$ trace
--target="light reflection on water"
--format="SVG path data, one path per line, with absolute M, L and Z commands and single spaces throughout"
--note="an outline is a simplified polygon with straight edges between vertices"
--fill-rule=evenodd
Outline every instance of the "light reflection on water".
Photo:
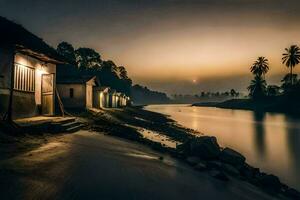
M 280 177 L 282 181 L 300 190 L 300 119 L 289 117 L 283 114 L 263 113 L 257 113 L 250 111 L 224 109 L 203 107 L 192 107 L 188 105 L 149 105 L 145 109 L 166 114 L 183 126 L 197 130 L 207 135 L 212 135 L 217 137 L 220 145 L 230 147 L 240 152 L 246 156 L 248 162 L 252 165 L 260 168 L 267 173 L 272 173 Z

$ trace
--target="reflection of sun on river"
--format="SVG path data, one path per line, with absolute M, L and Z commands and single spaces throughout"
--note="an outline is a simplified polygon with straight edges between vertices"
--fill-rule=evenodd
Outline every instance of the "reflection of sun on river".
M 149 105 L 145 109 L 166 114 L 183 126 L 194 129 L 207 135 L 211 135 L 216 136 L 220 145 L 230 147 L 240 152 L 246 156 L 248 162 L 252 165 L 260 168 L 264 171 L 275 174 L 280 177 L 283 182 L 300 189 L 300 160 L 300 119 L 291 118 L 283 114 L 257 113 L 250 111 L 223 109 L 203 107 L 193 107 L 186 105 Z

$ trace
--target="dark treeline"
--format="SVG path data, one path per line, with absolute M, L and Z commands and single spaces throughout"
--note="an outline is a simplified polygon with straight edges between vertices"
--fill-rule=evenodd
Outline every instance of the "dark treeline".
M 268 59 L 264 57 L 259 57 L 253 64 L 250 68 L 250 70 L 253 75 L 253 79 L 248 87 L 249 95 L 250 99 L 237 99 L 229 101 L 226 101 L 217 105 L 217 106 L 227 108 L 249 109 L 253 110 L 262 111 L 269 111 L 291 113 L 300 114 L 300 80 L 298 79 L 298 75 L 293 73 L 293 69 L 300 63 L 300 49 L 297 45 L 293 45 L 288 48 L 287 47 L 282 55 L 282 63 L 289 69 L 289 73 L 285 74 L 282 79 L 280 85 L 268 85 L 265 76 L 270 69 L 270 67 Z
M 106 61 L 102 59 L 100 54 L 93 49 L 89 48 L 80 48 L 76 49 L 70 44 L 66 42 L 61 42 L 57 47 L 57 51 L 60 55 L 64 56 L 70 64 L 69 68 L 70 67 L 75 66 L 78 70 L 78 71 L 84 75 L 95 75 L 100 81 L 103 86 L 107 86 L 120 92 L 124 93 L 132 98 L 133 102 L 138 104 L 157 103 L 168 103 L 169 99 L 167 98 L 166 94 L 149 90 L 148 88 L 138 85 L 132 86 L 132 81 L 127 72 L 126 68 L 123 66 L 117 66 L 113 61 L 109 60 Z M 64 72 L 68 73 L 68 69 Z
M 288 48 L 287 47 L 282 55 L 282 63 L 288 68 L 290 72 L 288 74 L 284 75 L 281 81 L 281 85 L 268 85 L 265 78 L 265 74 L 269 71 L 270 68 L 268 60 L 264 57 L 259 57 L 253 64 L 250 69 L 254 76 L 254 78 L 251 82 L 248 88 L 249 92 L 249 95 L 255 103 L 264 107 L 270 107 L 270 109 L 282 110 L 289 111 L 299 111 L 300 93 L 300 80 L 298 79 L 298 75 L 293 73 L 293 69 L 299 64 L 300 60 L 300 49 L 297 45 L 293 45 Z
M 190 103 L 207 102 L 219 102 L 234 98 L 237 98 L 241 96 L 240 92 L 235 91 L 237 90 L 231 89 L 230 91 L 218 92 L 208 92 L 202 91 L 201 93 L 193 95 L 185 94 L 186 95 L 180 94 L 173 94 L 172 97 L 172 101 L 175 103 Z
M 265 76 L 270 69 L 269 63 L 267 58 L 263 57 L 259 57 L 253 64 L 250 69 L 254 77 L 250 84 L 248 88 L 249 92 L 249 96 L 255 101 L 258 102 L 263 100 L 267 97 L 278 96 L 291 96 L 295 97 L 299 94 L 300 90 L 300 80 L 298 79 L 298 75 L 293 73 L 293 69 L 300 61 L 300 50 L 297 45 L 293 45 L 290 47 L 285 49 L 286 53 L 283 53 L 282 62 L 290 71 L 288 74 L 284 75 L 281 81 L 281 85 L 267 85 L 267 80 L 266 82 Z
M 154 91 L 152 91 L 146 87 L 144 87 L 140 85 L 134 85 L 131 89 L 132 98 L 134 99 L 134 103 L 141 105 L 148 104 L 161 104 L 168 103 L 172 102 L 170 100 L 165 93 Z
M 132 80 L 128 76 L 126 69 L 122 66 L 117 66 L 114 62 L 110 60 L 106 61 L 102 60 L 100 54 L 94 50 L 90 48 L 79 48 L 75 50 L 73 46 L 66 42 L 61 42 L 57 47 L 58 53 L 65 57 L 68 62 L 72 65 L 77 67 L 80 72 L 84 75 L 88 74 L 97 76 L 100 81 L 102 85 L 111 87 L 119 92 L 125 93 L 126 95 L 130 96 L 130 89 L 132 84 Z

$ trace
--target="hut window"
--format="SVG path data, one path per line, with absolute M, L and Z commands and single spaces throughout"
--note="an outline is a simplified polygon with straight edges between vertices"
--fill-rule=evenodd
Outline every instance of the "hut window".
M 32 68 L 25 66 L 17 64 L 15 64 L 14 81 L 14 89 L 16 90 L 28 92 L 35 92 L 35 70 Z
M 72 88 L 70 88 L 69 93 L 70 98 L 73 98 L 74 96 L 74 89 Z

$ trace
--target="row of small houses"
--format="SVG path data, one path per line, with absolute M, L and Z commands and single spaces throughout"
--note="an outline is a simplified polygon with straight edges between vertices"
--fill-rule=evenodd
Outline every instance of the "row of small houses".
M 109 87 L 103 86 L 97 81 L 96 76 L 92 77 L 88 77 L 72 81 L 58 80 L 57 85 L 58 93 L 65 108 L 75 108 L 73 109 L 80 108 L 78 109 L 85 108 L 113 108 L 124 107 L 130 105 L 130 98 L 124 94 L 117 91 Z
M 97 76 L 91 75 L 84 75 L 83 72 L 79 72 L 77 68 L 73 66 L 67 65 L 60 65 L 57 69 L 57 87 L 59 96 L 64 105 L 65 108 L 114 108 L 128 106 L 130 103 L 130 98 L 124 94 L 117 91 L 106 86 L 103 86 Z
M 51 47 L 38 37 L 28 31 L 21 26 L 0 16 L 1 37 L 0 35 L 0 117 L 8 119 L 12 119 L 30 117 L 42 115 L 47 116 L 52 116 L 57 114 L 57 110 L 63 112 L 63 108 L 102 108 L 127 106 L 130 101 L 129 97 L 110 88 L 102 85 L 100 80 L 95 76 L 85 76 L 78 73 L 73 74 L 68 72 L 71 68 L 60 55 L 57 54 L 56 50 Z

